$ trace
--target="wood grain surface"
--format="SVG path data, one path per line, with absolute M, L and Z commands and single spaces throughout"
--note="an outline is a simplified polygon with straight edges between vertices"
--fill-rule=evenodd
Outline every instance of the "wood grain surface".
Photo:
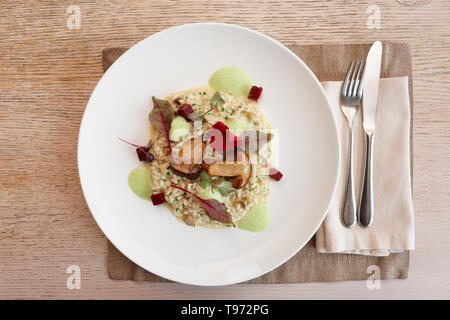
M 450 91 L 450 1 L 435 0 L 424 6 L 415 7 L 403 6 L 394 0 L 364 1 L 258 1 L 251 0 L 207 1 L 29 1 L 20 4 L 16 1 L 2 0 L 0 6 L 0 298 L 193 298 L 197 299 L 216 298 L 228 299 L 243 298 L 450 298 L 450 247 L 449 234 L 450 184 Z M 239 285 L 217 288 L 204 288 L 171 283 L 151 283 L 110 280 L 106 273 L 106 239 L 95 223 L 84 200 L 78 178 L 76 156 L 78 130 L 83 112 L 91 92 L 102 74 L 101 53 L 104 47 L 128 47 L 151 34 L 174 25 L 206 21 L 218 21 L 238 24 L 258 30 L 286 44 L 355 43 L 375 40 L 409 42 L 413 56 L 414 96 L 414 202 L 416 222 L 416 251 L 412 253 L 409 280 L 382 281 L 380 290 L 368 290 L 365 281 L 282 285 Z M 68 290 L 66 286 L 66 268 L 77 264 L 81 270 L 81 289 Z M 68 5 L 78 5 L 81 10 L 81 29 L 67 28 Z M 380 11 L 381 29 L 368 29 L 368 6 L 377 5 Z

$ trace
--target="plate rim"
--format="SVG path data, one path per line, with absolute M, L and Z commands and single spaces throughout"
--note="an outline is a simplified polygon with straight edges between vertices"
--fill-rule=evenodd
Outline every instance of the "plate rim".
M 341 158 L 341 140 L 338 131 L 338 124 L 335 113 L 333 112 L 330 100 L 324 88 L 316 76 L 305 62 L 291 50 L 282 43 L 263 33 L 252 29 L 235 24 L 216 22 L 197 22 L 173 26 L 154 33 L 139 41 L 125 51 L 103 74 L 97 82 L 90 95 L 89 99 L 83 112 L 78 135 L 77 146 L 77 158 L 78 176 L 85 201 L 94 220 L 101 231 L 108 241 L 127 258 L 140 267 L 149 272 L 159 277 L 178 283 L 197 286 L 225 286 L 244 282 L 260 277 L 276 269 L 288 261 L 300 251 L 311 239 L 316 234 L 332 204 L 333 199 L 337 189 L 339 179 L 341 176 L 341 167 L 342 163 Z M 102 225 L 92 210 L 93 205 L 89 203 L 85 188 L 82 181 L 82 169 L 80 163 L 80 158 L 81 150 L 80 145 L 82 128 L 84 127 L 86 115 L 89 105 L 102 80 L 113 70 L 117 62 L 123 59 L 127 56 L 137 47 L 149 38 L 154 37 L 162 33 L 176 29 L 180 29 L 192 26 L 212 26 L 210 25 L 234 28 L 243 31 L 249 32 L 262 38 L 281 48 L 285 51 L 304 67 L 319 88 L 321 93 L 328 105 L 328 108 L 332 118 L 337 142 L 337 172 L 335 177 L 334 186 L 327 207 L 324 211 L 318 225 L 308 238 L 302 243 L 290 254 L 272 267 L 248 278 L 248 275 L 242 279 L 234 279 L 231 281 L 211 281 L 207 283 L 203 282 L 185 280 L 181 281 L 175 279 L 170 276 L 165 276 L 153 271 L 144 263 L 138 262 L 136 257 L 131 257 L 123 252 L 121 244 L 119 245 L 106 234 L 104 230 L 105 225 Z

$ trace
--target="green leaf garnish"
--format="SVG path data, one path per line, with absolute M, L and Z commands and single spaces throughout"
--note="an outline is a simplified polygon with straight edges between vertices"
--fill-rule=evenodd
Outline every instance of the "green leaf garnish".
M 224 104 L 225 102 L 221 95 L 219 91 L 216 91 L 212 97 L 211 100 L 211 105 L 216 106 L 220 106 Z

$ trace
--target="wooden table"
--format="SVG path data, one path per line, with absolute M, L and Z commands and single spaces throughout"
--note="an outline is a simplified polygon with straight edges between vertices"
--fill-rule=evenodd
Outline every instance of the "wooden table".
M 260 1 L 251 0 L 205 1 L 70 1 L 80 8 L 81 24 L 77 30 L 76 19 L 67 22 L 69 2 L 53 1 L 26 2 L 20 5 L 14 0 L 2 0 L 0 7 L 0 298 L 226 298 L 450 298 L 449 251 L 450 165 L 450 92 L 450 1 L 434 0 L 425 6 L 407 7 L 393 0 L 357 1 Z M 417 248 L 412 254 L 409 280 L 383 281 L 380 290 L 368 290 L 364 281 L 337 283 L 319 283 L 288 285 L 237 285 L 219 288 L 206 288 L 175 284 L 158 284 L 109 280 L 105 267 L 106 239 L 95 223 L 85 203 L 78 178 L 76 153 L 78 132 L 81 118 L 91 92 L 102 74 L 101 52 L 104 47 L 129 46 L 153 33 L 175 25 L 206 21 L 216 21 L 239 24 L 263 32 L 287 45 L 295 43 L 312 44 L 335 42 L 353 43 L 377 40 L 410 42 L 413 54 L 414 94 L 414 196 Z M 66 269 L 71 265 L 79 265 L 81 270 L 81 290 L 66 288 Z M 380 29 L 370 29 L 374 3 L 378 6 L 381 20 Z

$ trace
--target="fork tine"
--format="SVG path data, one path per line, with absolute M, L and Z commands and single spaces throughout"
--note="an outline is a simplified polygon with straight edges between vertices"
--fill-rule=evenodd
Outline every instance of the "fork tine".
M 364 86 L 364 78 L 366 69 L 365 68 L 365 61 L 363 61 L 362 73 L 359 84 L 357 93 L 357 97 L 360 98 L 362 97 L 363 88 Z M 359 73 L 358 74 L 359 76 Z
M 344 81 L 342 85 L 341 94 L 341 96 L 345 96 L 347 95 L 349 80 L 353 70 L 354 62 L 355 61 L 352 61 L 349 67 Z
M 357 92 L 359 93 L 360 84 L 361 82 L 361 77 L 360 79 L 362 68 L 363 70 L 364 61 L 361 61 L 360 65 L 359 66 L 355 82 L 352 95 L 355 97 L 357 97 Z
M 356 61 L 356 63 L 352 73 L 352 76 L 348 91 L 348 95 L 351 96 L 353 96 L 355 86 L 357 70 L 358 69 L 359 61 Z

